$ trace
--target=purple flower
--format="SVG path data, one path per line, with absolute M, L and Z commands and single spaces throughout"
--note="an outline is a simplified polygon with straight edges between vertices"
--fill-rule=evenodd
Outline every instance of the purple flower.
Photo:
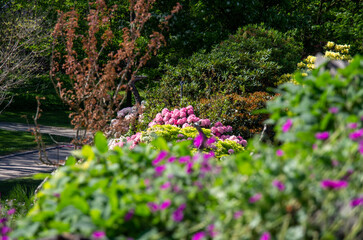
M 166 151 L 161 151 L 158 155 L 152 162 L 152 164 L 155 166 L 156 165 L 164 159 L 168 154 L 168 152 Z
M 358 127 L 358 124 L 356 123 L 348 123 L 347 127 L 351 129 L 354 129 Z
M 175 156 L 171 156 L 170 159 L 169 157 L 167 161 L 170 163 L 175 161 L 176 157 Z
M 273 180 L 272 185 L 276 187 L 276 189 L 277 187 L 279 191 L 284 191 L 285 190 L 285 186 L 282 182 L 277 180 Z
M 233 154 L 234 152 L 234 150 L 233 149 L 229 149 L 228 152 L 229 154 Z
M 336 167 L 337 166 L 339 165 L 339 161 L 337 160 L 332 160 L 331 162 L 332 166 Z
M 171 183 L 169 182 L 167 182 L 162 185 L 160 187 L 161 190 L 165 190 L 169 188 L 171 185 Z
M 212 137 L 208 139 L 206 143 L 209 148 L 213 143 L 217 142 L 215 141 L 217 140 L 213 137 Z
M 234 216 L 234 219 L 238 219 L 239 218 L 243 215 L 243 211 L 238 211 L 236 212 L 235 212 L 233 216 Z
M 260 240 L 270 240 L 271 238 L 271 236 L 269 232 L 264 232 L 261 237 Z
M 178 209 L 174 211 L 172 215 L 173 220 L 176 222 L 178 222 L 182 221 L 184 216 L 183 212 L 184 208 L 185 210 L 186 204 L 182 204 L 177 208 Z
M 360 141 L 358 140 L 362 139 L 363 135 L 363 129 L 359 129 L 361 130 L 358 130 L 349 134 L 349 138 L 354 141 Z
M 128 211 L 124 217 L 124 220 L 127 221 L 131 220 L 132 216 L 133 218 L 134 213 L 134 209 L 132 209 Z
M 94 232 L 93 232 L 92 236 L 96 239 L 100 239 L 105 237 L 106 236 L 105 232 L 101 231 L 96 231 Z
M 11 239 L 7 236 L 3 236 L 2 235 L 1 240 L 9 240 Z
M 293 123 L 291 119 L 288 119 L 284 125 L 283 123 L 282 130 L 284 132 L 288 132 L 292 126 Z
M 166 166 L 165 165 L 161 165 L 156 167 L 155 166 L 155 171 L 158 175 L 162 174 L 162 172 L 166 170 Z
M 323 140 L 324 140 L 328 139 L 330 135 L 329 132 L 325 131 L 326 132 L 319 132 L 315 134 L 316 139 Z
M 160 209 L 159 208 L 159 207 L 156 203 L 151 202 L 147 203 L 147 204 L 151 212 L 155 212 Z
M 13 208 L 8 211 L 7 212 L 8 215 L 13 215 L 15 212 L 15 208 Z
M 0 221 L 0 223 L 4 223 L 7 222 L 7 218 L 1 218 Z
M 200 240 L 204 238 L 205 237 L 205 233 L 203 232 L 198 232 L 194 234 L 192 238 L 192 240 Z
M 331 107 L 330 109 L 329 107 L 329 112 L 334 114 L 338 113 L 339 109 L 336 107 Z
M 358 206 L 363 205 L 363 197 L 359 197 L 359 198 L 352 199 L 350 203 L 351 208 L 352 207 L 354 207 Z
M 203 189 L 203 184 L 199 181 L 195 181 L 194 184 L 196 186 L 200 189 Z
M 277 149 L 279 150 L 276 150 L 276 155 L 280 157 L 284 155 L 284 153 L 281 149 Z
M 346 188 L 348 186 L 348 182 L 343 180 L 335 180 L 328 179 L 321 181 L 321 183 L 320 184 L 322 188 L 335 189 Z
M 256 193 L 258 194 L 253 195 L 249 200 L 250 203 L 254 203 L 258 201 L 262 198 L 262 194 L 260 193 Z
M 54 193 L 53 196 L 57 198 L 60 198 L 60 194 L 58 193 Z
M 186 173 L 189 174 L 193 172 L 193 164 L 194 163 L 191 162 L 187 163 L 186 169 Z
M 7 227 L 8 226 L 3 226 L 1 229 L 1 234 L 4 235 L 11 231 L 11 228 Z
M 217 231 L 215 231 L 215 227 L 214 224 L 210 224 L 207 228 L 208 234 L 211 235 L 209 236 L 213 238 L 216 237 L 217 233 Z
M 163 210 L 167 208 L 171 205 L 171 200 L 167 199 L 169 200 L 166 200 L 162 203 L 160 205 L 160 209 Z
M 180 157 L 179 160 L 180 163 L 186 163 L 190 161 L 191 157 L 189 156 L 182 156 L 184 157 Z
M 197 134 L 199 135 L 194 139 L 194 145 L 196 148 L 200 148 L 203 142 L 203 138 L 201 134 Z

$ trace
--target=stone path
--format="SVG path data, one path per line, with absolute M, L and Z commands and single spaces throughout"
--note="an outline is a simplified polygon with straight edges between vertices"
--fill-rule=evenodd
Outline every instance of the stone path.
M 72 145 L 59 145 L 61 146 L 47 148 L 46 152 L 49 160 L 54 164 L 53 166 L 44 164 L 39 160 L 39 155 L 38 151 L 30 151 L 3 156 L 0 156 L 0 181 L 3 180 L 13 178 L 24 177 L 44 172 L 50 172 L 54 170 L 58 164 L 62 163 L 71 153 L 74 148 Z M 39 129 L 42 134 L 46 134 L 62 136 L 74 138 L 76 135 L 76 131 L 72 130 L 74 129 L 55 127 L 47 126 L 41 126 L 40 124 Z M 0 129 L 12 131 L 30 131 L 30 128 L 34 127 L 34 125 L 30 125 L 18 123 L 0 122 Z

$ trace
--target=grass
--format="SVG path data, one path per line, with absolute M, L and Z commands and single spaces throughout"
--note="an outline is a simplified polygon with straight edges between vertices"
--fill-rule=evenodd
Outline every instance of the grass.
M 68 111 L 63 110 L 60 110 L 56 111 L 46 111 L 42 112 L 41 116 L 38 121 L 38 124 L 43 125 L 50 126 L 63 127 L 67 127 L 71 128 L 70 120 L 68 116 L 70 112 Z M 25 111 L 9 110 L 5 109 L 0 115 L 0 122 L 10 122 L 23 123 L 27 123 L 26 118 L 27 118 L 30 124 L 34 123 L 32 118 L 35 114 L 35 110 L 33 111 Z
M 35 180 L 31 178 L 18 178 L 20 179 L 15 179 L 0 181 L 0 218 L 8 218 L 7 225 L 13 227 L 14 227 L 15 221 L 25 216 L 33 204 L 32 199 L 33 198 L 35 189 L 39 186 L 42 180 Z M 8 217 L 7 211 L 13 208 L 15 209 L 15 214 Z
M 13 131 L 1 130 L 0 128 L 0 156 L 1 156 L 26 150 L 36 149 L 37 148 L 37 144 L 33 135 L 29 132 L 23 132 Z M 46 145 L 55 145 L 55 144 L 49 136 L 50 135 L 43 134 L 42 137 L 45 144 Z M 55 136 L 53 137 L 56 141 L 61 142 L 70 142 L 71 140 L 72 139 L 65 137 Z

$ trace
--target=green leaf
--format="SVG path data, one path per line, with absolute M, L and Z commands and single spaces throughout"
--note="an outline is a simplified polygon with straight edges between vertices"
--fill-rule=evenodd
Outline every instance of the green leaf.
M 93 151 L 91 146 L 87 145 L 85 145 L 82 149 L 82 153 L 83 155 L 87 160 L 94 159 L 95 155 Z
M 167 150 L 168 152 L 169 148 L 168 145 L 165 139 L 160 137 L 157 138 L 151 142 L 152 145 L 158 149 L 163 150 Z
M 100 153 L 106 153 L 108 150 L 108 145 L 106 137 L 104 136 L 102 132 L 97 132 L 95 136 L 95 145 L 97 149 Z

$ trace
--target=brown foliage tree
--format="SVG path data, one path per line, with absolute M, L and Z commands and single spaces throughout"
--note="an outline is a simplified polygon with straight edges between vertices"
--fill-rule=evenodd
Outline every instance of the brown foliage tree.
M 137 106 L 141 104 L 140 96 L 135 86 L 137 79 L 137 73 L 165 42 L 163 35 L 155 30 L 149 37 L 146 47 L 140 45 L 139 41 L 146 22 L 152 17 L 150 11 L 155 0 L 130 0 L 129 10 L 130 14 L 129 26 L 122 29 L 123 37 L 118 50 L 105 53 L 114 36 L 110 23 L 116 7 L 108 8 L 103 0 L 97 0 L 90 4 L 90 9 L 87 17 L 88 33 L 84 35 L 76 33 L 79 26 L 79 14 L 74 10 L 66 13 L 60 12 L 58 20 L 53 33 L 54 40 L 51 76 L 60 98 L 69 106 L 72 111 L 70 115 L 71 122 L 77 130 L 84 129 L 91 132 L 102 131 L 110 135 L 118 129 L 111 129 L 110 122 L 115 116 L 120 107 L 132 93 L 135 98 Z M 171 17 L 180 10 L 181 6 L 177 4 L 171 12 L 159 25 L 160 30 L 165 29 Z M 63 71 L 69 78 L 70 82 L 65 82 L 59 78 L 55 78 L 57 72 Z M 62 39 L 65 46 L 64 52 L 56 50 Z M 76 51 L 76 46 L 79 42 L 82 47 L 82 54 Z M 107 62 L 102 64 L 101 57 L 108 55 Z M 120 91 L 125 88 L 124 92 Z

